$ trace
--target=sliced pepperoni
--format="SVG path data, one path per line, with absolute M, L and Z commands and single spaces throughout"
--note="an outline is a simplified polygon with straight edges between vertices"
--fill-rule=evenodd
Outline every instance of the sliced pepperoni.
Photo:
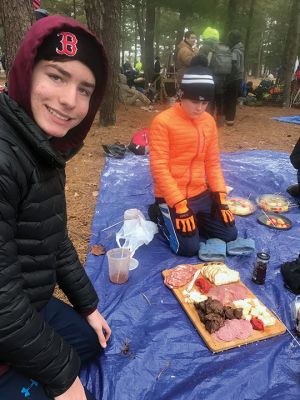
M 197 269 L 198 268 L 193 265 L 187 264 L 182 264 L 169 271 L 169 272 L 165 279 L 164 283 L 170 288 L 175 288 L 183 286 L 187 284 L 193 278 L 194 274 Z

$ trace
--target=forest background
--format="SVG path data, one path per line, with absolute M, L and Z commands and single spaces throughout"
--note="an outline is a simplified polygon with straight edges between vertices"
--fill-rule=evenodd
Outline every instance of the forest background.
M 221 38 L 224 41 L 229 30 L 236 28 L 241 30 L 246 50 L 246 68 L 250 78 L 260 78 L 269 72 L 275 73 L 280 66 L 284 67 L 288 80 L 292 78 L 293 71 L 299 48 L 300 0 L 121 0 L 42 0 L 41 7 L 47 9 L 50 14 L 59 14 L 71 16 L 89 25 L 90 29 L 101 36 L 108 53 L 110 69 L 110 79 L 100 113 L 100 118 L 96 118 L 82 150 L 67 165 L 67 178 L 66 193 L 68 209 L 68 227 L 70 236 L 83 264 L 89 251 L 90 228 L 99 191 L 99 177 L 105 163 L 105 156 L 102 149 L 102 144 L 112 144 L 117 140 L 127 145 L 131 137 L 136 130 L 143 127 L 149 127 L 155 114 L 135 106 L 127 107 L 117 102 L 117 76 L 121 64 L 128 58 L 133 64 L 140 56 L 149 80 L 153 71 L 153 60 L 156 55 L 161 56 L 161 62 L 166 64 L 176 45 L 182 38 L 185 29 L 194 30 L 198 37 L 208 25 L 219 30 Z M 296 115 L 298 110 L 287 108 L 238 106 L 235 126 L 218 129 L 221 152 L 233 151 L 269 150 L 291 152 L 299 137 L 299 125 L 283 124 L 270 119 L 275 116 Z M 31 0 L 0 0 L 0 46 L 5 53 L 10 64 L 25 33 L 35 19 Z M 154 111 L 160 111 L 169 105 L 159 103 L 154 105 Z M 57 295 L 62 296 L 58 290 Z
M 116 110 L 118 99 L 118 75 L 120 67 L 128 58 L 134 65 L 138 58 L 142 61 L 146 84 L 152 80 L 154 59 L 159 54 L 162 64 L 168 64 L 177 44 L 181 41 L 185 30 L 193 30 L 199 38 L 205 27 L 211 26 L 219 30 L 221 40 L 226 42 L 227 33 L 234 28 L 241 31 L 245 48 L 246 73 L 258 78 L 270 72 L 276 75 L 278 70 L 282 69 L 285 84 L 284 105 L 289 105 L 290 86 L 292 75 L 299 49 L 300 17 L 300 0 L 130 0 L 41 0 L 41 6 L 51 14 L 59 14 L 71 16 L 87 24 L 92 31 L 102 39 L 109 58 L 110 74 L 106 95 L 101 110 L 100 123 L 105 126 L 116 124 Z M 0 0 L 0 19 L 2 28 L 0 38 L 0 45 L 6 56 L 9 68 L 22 37 L 34 20 L 32 0 Z

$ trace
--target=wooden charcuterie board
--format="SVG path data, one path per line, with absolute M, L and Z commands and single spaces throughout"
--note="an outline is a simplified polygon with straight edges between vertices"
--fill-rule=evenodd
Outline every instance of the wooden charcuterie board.
M 277 320 L 274 325 L 265 327 L 264 331 L 253 330 L 253 334 L 246 339 L 235 339 L 229 342 L 216 340 L 205 328 L 204 324 L 200 320 L 196 309 L 194 305 L 184 301 L 184 297 L 182 293 L 188 286 L 188 283 L 187 285 L 174 289 L 170 289 L 174 294 L 192 322 L 198 332 L 210 350 L 215 353 L 230 349 L 258 341 L 268 339 L 285 333 L 286 329 L 285 325 L 268 309 L 266 310 Z M 240 280 L 238 283 L 244 286 L 248 292 L 247 297 L 252 298 L 257 298 Z M 167 269 L 162 272 L 164 279 L 170 270 Z M 204 264 L 195 264 L 200 267 Z

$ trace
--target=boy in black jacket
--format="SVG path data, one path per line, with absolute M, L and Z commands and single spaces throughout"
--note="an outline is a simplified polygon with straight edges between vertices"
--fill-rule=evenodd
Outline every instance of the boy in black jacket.
M 291 196 L 296 197 L 300 197 L 300 139 L 299 139 L 294 148 L 290 156 L 290 160 L 293 166 L 297 171 L 297 179 L 298 183 L 294 185 L 288 186 L 287 191 Z
M 101 43 L 82 25 L 72 19 L 59 16 L 50 16 L 34 23 L 26 35 L 9 73 L 8 94 L 0 94 L 0 399 L 11 400 L 29 397 L 33 400 L 84 400 L 92 398 L 85 391 L 78 376 L 81 364 L 100 354 L 101 348 L 105 348 L 111 332 L 107 323 L 97 309 L 98 297 L 86 273 L 68 236 L 65 191 L 65 162 L 79 150 L 98 110 L 103 95 L 107 77 L 107 60 Z M 54 298 L 52 294 L 57 283 L 72 303 L 73 308 Z

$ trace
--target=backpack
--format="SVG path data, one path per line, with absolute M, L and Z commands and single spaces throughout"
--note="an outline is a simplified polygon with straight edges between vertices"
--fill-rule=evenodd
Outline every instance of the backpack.
M 132 152 L 137 155 L 144 155 L 149 153 L 149 140 L 148 142 L 149 129 L 147 128 L 143 128 L 138 130 L 137 130 L 133 136 L 130 143 L 127 148 Z
M 281 265 L 281 273 L 282 273 L 285 285 L 289 290 L 296 294 L 300 294 L 300 254 L 297 259 L 291 262 L 287 262 Z
M 208 57 L 209 65 L 213 73 L 213 75 L 227 75 L 231 74 L 232 70 L 232 53 L 230 49 L 227 45 L 223 44 L 216 44 L 213 51 L 209 53 Z

